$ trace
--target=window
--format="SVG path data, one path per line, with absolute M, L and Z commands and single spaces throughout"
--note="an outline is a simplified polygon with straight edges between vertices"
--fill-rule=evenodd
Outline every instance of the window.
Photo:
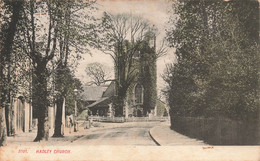
M 138 104 L 142 104 L 143 102 L 143 87 L 139 84 L 138 83 L 135 87 L 135 96 L 134 94 L 135 98 L 135 103 Z

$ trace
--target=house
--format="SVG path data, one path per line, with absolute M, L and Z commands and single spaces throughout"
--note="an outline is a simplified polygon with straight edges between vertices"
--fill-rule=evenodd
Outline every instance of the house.
M 15 63 L 14 66 L 11 66 L 13 73 L 11 82 L 15 82 L 15 86 L 10 90 L 10 101 L 9 103 L 5 102 L 5 106 L 8 108 L 5 108 L 7 133 L 7 136 L 11 136 L 17 134 L 26 132 L 30 132 L 37 127 L 37 119 L 34 114 L 34 109 L 32 103 L 32 69 L 30 60 L 25 60 L 27 61 L 23 62 Z M 50 105 L 48 109 L 49 122 L 49 126 L 50 128 L 54 128 L 55 115 L 55 107 L 54 105 Z M 19 65 L 17 64 L 21 63 L 25 66 Z
M 25 96 L 19 95 L 17 96 L 19 97 L 13 97 L 12 100 L 11 106 L 11 111 L 7 117 L 9 117 L 9 122 L 7 123 L 8 127 L 8 131 L 9 135 L 12 135 L 24 132 L 28 132 L 33 129 L 32 128 L 33 124 L 32 123 L 32 108 L 31 104 L 28 103 L 24 97 Z
M 17 94 L 17 96 L 13 96 L 12 99 L 11 105 L 10 106 L 10 110 L 7 116 L 8 118 L 7 126 L 7 130 L 8 136 L 26 132 L 30 132 L 37 127 L 37 120 L 34 116 L 33 118 L 33 107 L 29 100 L 23 95 L 21 94 Z M 48 110 L 49 124 L 49 128 L 52 129 L 54 128 L 55 114 L 55 105 L 54 107 L 50 106 Z
M 12 73 L 6 73 L 5 74 L 7 78 L 9 74 L 13 74 L 11 75 L 10 76 L 10 80 L 6 81 L 6 83 L 9 83 L 13 86 L 8 86 L 12 88 L 7 88 L 5 89 L 6 95 L 6 99 L 2 102 L 1 103 L 5 106 L 6 128 L 7 136 L 11 136 L 17 134 L 25 132 L 28 132 L 32 130 L 33 126 L 32 107 L 30 103 L 30 96 L 31 78 L 30 61 L 25 61 L 22 66 L 20 62 L 13 63 L 8 67 L 11 71 L 12 69 Z M 12 61 L 17 61 L 15 56 Z M 27 71 L 28 73 L 24 72 Z

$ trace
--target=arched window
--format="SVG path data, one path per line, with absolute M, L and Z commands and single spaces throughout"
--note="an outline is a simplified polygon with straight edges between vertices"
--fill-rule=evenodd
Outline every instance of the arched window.
M 143 104 L 143 89 L 142 85 L 138 84 L 135 86 L 135 103 L 138 104 Z

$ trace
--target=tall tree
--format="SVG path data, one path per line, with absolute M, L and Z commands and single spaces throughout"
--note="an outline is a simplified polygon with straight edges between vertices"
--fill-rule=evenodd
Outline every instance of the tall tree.
M 6 129 L 5 111 L 7 111 L 8 113 L 9 108 L 4 102 L 8 104 L 9 102 L 10 104 L 10 88 L 9 90 L 8 88 L 6 93 L 2 92 L 4 83 L 3 80 L 4 75 L 3 71 L 7 63 L 7 67 L 10 66 L 10 59 L 12 52 L 13 43 L 15 34 L 16 33 L 17 25 L 20 15 L 21 10 L 24 2 L 22 1 L 4 1 L 4 6 L 6 5 L 10 7 L 11 9 L 11 15 L 10 20 L 11 21 L 7 22 L 7 26 L 6 28 L 2 26 L 1 27 L 1 33 L 3 40 L 2 38 L 1 45 L 1 56 L 0 61 L 1 59 L 0 69 L 1 87 L 0 85 L 1 96 L 1 100 L 0 127 L 0 145 L 1 147 L 4 143 L 6 138 L 6 133 L 9 129 Z M 10 81 L 10 78 L 8 78 L 8 81 Z M 7 95 L 3 96 L 3 93 Z M 1 18 L 3 18 L 2 15 Z M 4 109 L 7 108 L 6 110 Z M 8 128 L 8 123 L 7 126 Z
M 48 120 L 49 93 L 48 88 L 48 80 L 50 73 L 48 68 L 48 64 L 54 57 L 57 43 L 58 29 L 58 25 L 60 20 L 58 16 L 60 14 L 63 3 L 59 1 L 45 1 L 41 2 L 29 1 L 25 3 L 23 8 L 22 23 L 19 27 L 20 33 L 19 35 L 20 41 L 18 41 L 20 47 L 30 58 L 32 62 L 33 68 L 32 86 L 33 96 L 32 100 L 35 111 L 36 118 L 38 119 L 38 126 L 37 135 L 34 141 L 48 140 L 49 133 Z
M 94 39 L 95 34 L 92 29 L 94 28 L 95 19 L 92 15 L 92 12 L 96 10 L 95 6 L 94 8 L 95 1 L 66 1 L 60 9 L 60 14 L 59 12 L 58 19 L 62 20 L 59 21 L 58 38 L 58 56 L 56 64 L 57 65 L 56 70 L 54 74 L 55 84 L 55 89 L 59 94 L 56 96 L 57 110 L 55 122 L 55 126 L 54 137 L 60 137 L 64 135 L 62 128 L 62 107 L 64 100 L 67 96 L 70 88 L 69 88 L 68 84 L 64 83 L 67 75 L 68 70 L 71 72 L 68 68 L 77 64 L 69 63 L 69 59 L 73 57 L 80 57 L 80 53 L 81 54 L 88 52 L 87 46 L 91 46 L 91 44 Z
M 175 85 L 170 87 L 174 87 L 171 97 L 175 97 L 170 99 L 170 103 L 174 102 L 174 107 L 172 107 L 172 111 L 178 112 L 174 108 L 182 107 L 180 112 L 188 113 L 196 112 L 192 110 L 200 110 L 194 106 L 193 101 L 201 104 L 198 108 L 203 108 L 203 103 L 199 97 L 197 97 L 196 93 L 200 93 L 200 88 L 197 86 L 196 81 L 203 83 L 203 79 L 207 74 L 207 63 L 205 63 L 205 59 L 202 59 L 205 54 L 205 46 L 207 46 L 207 38 L 209 35 L 207 25 L 208 27 L 208 13 L 205 13 L 205 1 L 200 1 L 197 3 L 191 0 L 189 1 L 177 1 L 173 3 L 173 9 L 175 14 L 169 23 L 173 23 L 168 33 L 168 39 L 170 46 L 176 48 L 176 54 L 178 62 L 175 66 L 174 74 L 174 78 L 179 80 L 170 81 Z M 178 17 L 177 21 L 174 17 Z M 201 111 L 195 111 L 199 113 L 203 111 Z
M 172 26 L 167 33 L 169 42 L 171 46 L 176 48 L 177 63 L 171 66 L 167 74 L 166 79 L 169 84 L 168 93 L 168 98 L 171 108 L 171 115 L 194 116 L 213 116 L 220 115 L 236 119 L 256 118 L 259 104 L 257 100 L 259 87 L 258 83 L 259 79 L 259 67 L 258 36 L 259 17 L 258 2 L 249 0 L 243 1 L 220 1 L 208 1 L 204 0 L 196 1 L 174 1 L 173 6 L 174 14 L 168 23 Z

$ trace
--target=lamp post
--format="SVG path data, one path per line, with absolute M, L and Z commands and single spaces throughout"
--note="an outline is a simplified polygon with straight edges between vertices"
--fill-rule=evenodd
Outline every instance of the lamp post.
M 76 100 L 78 91 L 77 89 L 74 89 L 75 97 L 75 103 L 74 116 L 74 132 L 77 132 L 76 122 L 77 112 L 77 98 Z

